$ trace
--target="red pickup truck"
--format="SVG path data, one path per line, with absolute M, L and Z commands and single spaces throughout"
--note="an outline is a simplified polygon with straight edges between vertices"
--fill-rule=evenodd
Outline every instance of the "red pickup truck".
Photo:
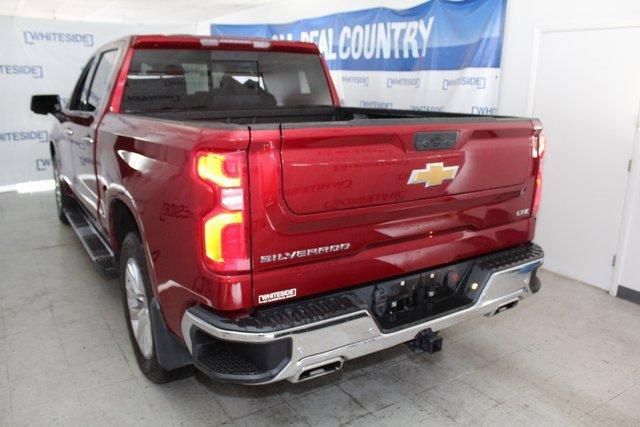
M 416 351 L 435 352 L 443 345 L 437 331 L 473 317 L 501 312 L 541 288 L 536 273 L 544 258 L 541 248 L 532 242 L 541 186 L 541 162 L 546 142 L 537 119 L 430 112 L 341 107 L 324 61 L 314 44 L 272 40 L 150 35 L 123 38 L 100 48 L 88 62 L 65 106 L 56 94 L 33 96 L 31 111 L 57 117 L 51 143 L 59 220 L 72 225 L 95 265 L 108 276 L 119 276 L 131 341 L 141 369 L 153 382 L 168 382 L 179 368 L 194 365 L 215 380 L 256 385 L 282 380 L 301 381 L 339 370 L 345 361 L 405 342 Z

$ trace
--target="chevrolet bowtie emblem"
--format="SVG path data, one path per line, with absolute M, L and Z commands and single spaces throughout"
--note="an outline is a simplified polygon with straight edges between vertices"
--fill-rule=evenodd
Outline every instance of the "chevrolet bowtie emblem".
M 445 167 L 443 162 L 437 163 L 428 163 L 425 169 L 417 169 L 412 171 L 407 183 L 408 185 L 425 183 L 425 188 L 442 184 L 444 180 L 454 179 L 457 173 L 459 166 L 451 166 Z

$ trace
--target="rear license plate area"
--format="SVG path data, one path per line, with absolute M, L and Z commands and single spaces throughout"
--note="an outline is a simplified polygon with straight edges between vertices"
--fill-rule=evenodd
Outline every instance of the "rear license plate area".
M 370 298 L 370 309 L 383 330 L 390 331 L 420 321 L 472 305 L 480 291 L 481 286 L 477 283 L 468 283 L 473 262 L 467 262 L 383 282 L 374 286 Z

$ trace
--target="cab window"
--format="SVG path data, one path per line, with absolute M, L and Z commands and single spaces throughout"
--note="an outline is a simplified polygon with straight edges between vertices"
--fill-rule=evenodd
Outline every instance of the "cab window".
M 191 110 L 219 110 L 285 107 L 329 106 L 333 105 L 331 94 L 320 57 L 315 54 L 280 52 L 273 52 L 172 49 L 136 49 L 127 78 L 122 104 L 123 112 L 139 112 Z
M 88 62 L 83 69 L 81 74 L 75 86 L 71 96 L 69 100 L 68 107 L 69 110 L 83 110 L 83 99 L 82 99 L 84 91 L 86 85 L 89 80 L 89 74 L 92 68 L 93 63 L 95 58 L 92 57 Z
M 107 91 L 112 73 L 114 69 L 117 58 L 117 50 L 110 50 L 101 54 L 100 58 L 90 85 L 85 95 L 86 98 L 84 102 L 85 109 L 89 111 L 93 111 L 101 107 L 107 96 L 108 96 Z

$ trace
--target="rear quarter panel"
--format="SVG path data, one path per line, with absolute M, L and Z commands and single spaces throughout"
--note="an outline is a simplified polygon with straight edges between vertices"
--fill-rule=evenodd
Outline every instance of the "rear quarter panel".
M 113 246 L 117 248 L 112 217 L 115 203 L 125 202 L 136 218 L 145 246 L 154 295 L 158 298 L 169 327 L 176 334 L 181 335 L 179 324 L 182 314 L 188 306 L 199 303 L 214 307 L 222 302 L 231 307 L 243 308 L 251 303 L 250 286 L 239 293 L 220 291 L 227 288 L 226 277 L 211 273 L 202 265 L 200 222 L 203 215 L 211 209 L 214 199 L 210 188 L 196 180 L 194 174 L 193 154 L 198 150 L 214 147 L 223 150 L 238 150 L 247 148 L 249 137 L 247 128 L 229 126 L 225 129 L 211 129 L 123 114 L 108 114 L 101 123 L 97 137 L 97 172 L 100 189 L 99 220 L 105 231 L 110 235 Z

